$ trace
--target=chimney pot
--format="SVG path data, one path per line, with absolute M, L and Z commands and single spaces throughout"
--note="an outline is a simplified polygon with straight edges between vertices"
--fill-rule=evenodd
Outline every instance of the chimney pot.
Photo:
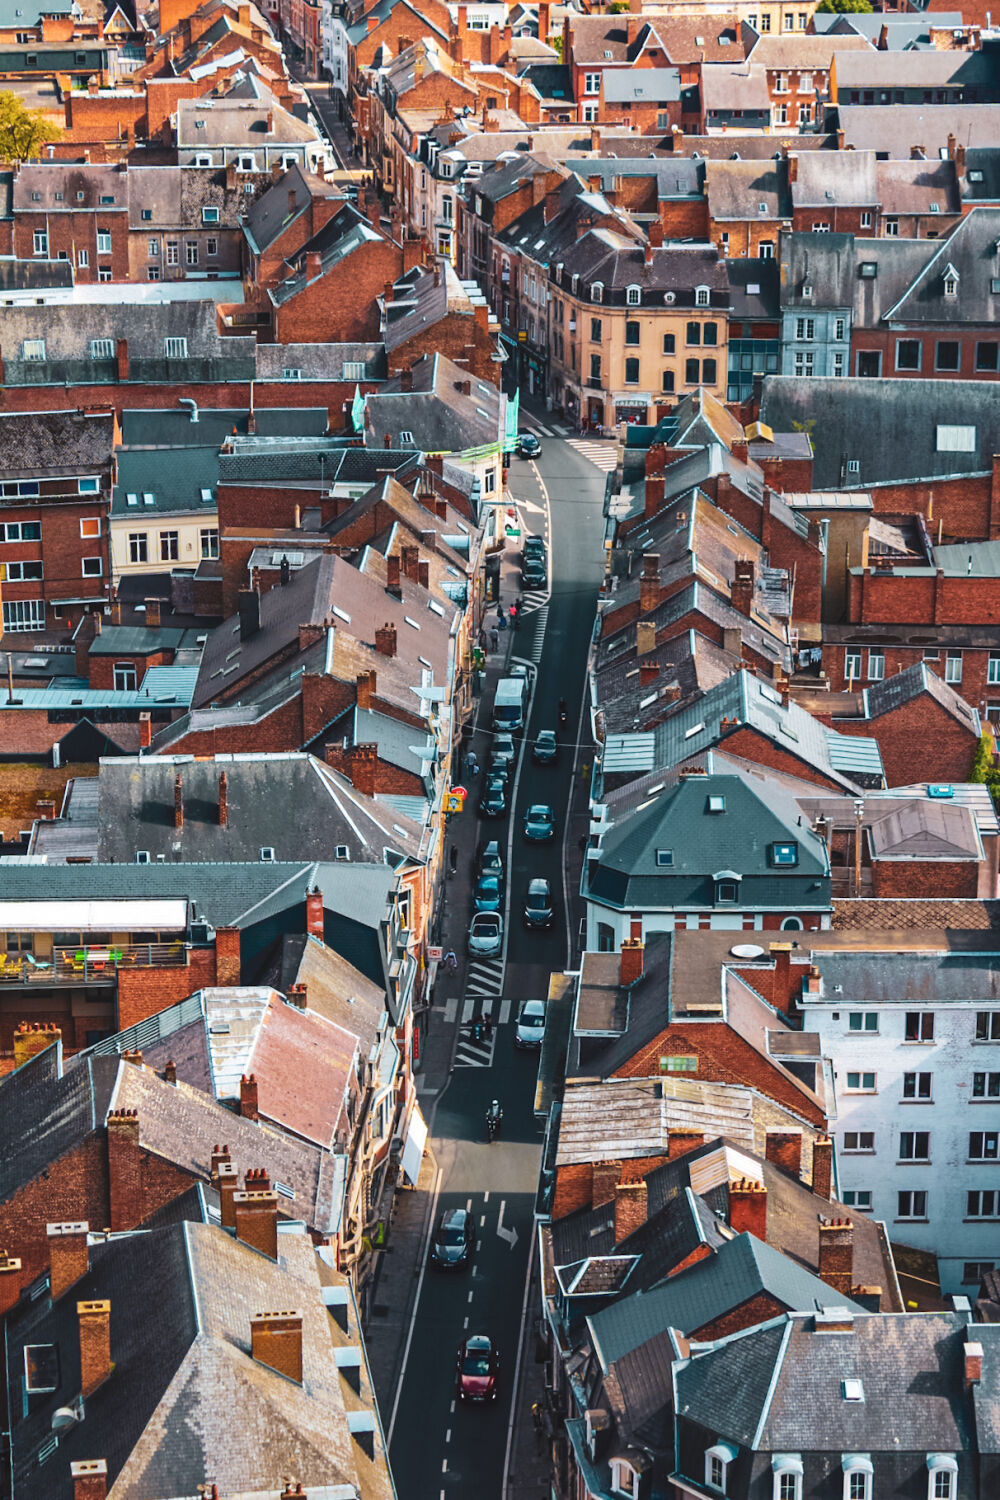
M 853 1283 L 853 1223 L 847 1219 L 821 1220 L 819 1224 L 819 1277 L 841 1295 L 851 1297 Z
M 236 1229 L 235 1195 L 239 1188 L 238 1170 L 231 1161 L 225 1160 L 219 1163 L 217 1170 L 213 1175 L 220 1200 L 220 1222 L 223 1228 Z
M 647 1216 L 647 1185 L 644 1179 L 633 1182 L 618 1182 L 615 1187 L 615 1244 L 617 1245 L 645 1224 Z
M 86 1220 L 77 1222 L 50 1223 L 46 1226 L 50 1267 L 50 1293 L 53 1301 L 57 1300 L 89 1270 L 89 1251 L 88 1242 L 89 1224 Z
M 236 1191 L 233 1196 L 236 1238 L 259 1251 L 273 1260 L 277 1261 L 277 1227 L 278 1195 L 273 1189 L 257 1191 Z
M 622 939 L 620 954 L 619 982 L 621 987 L 626 988 L 636 983 L 642 976 L 643 970 L 644 944 L 642 939 Z
M 105 1500 L 107 1489 L 107 1464 L 105 1460 L 72 1461 L 70 1467 L 73 1486 L 73 1500 Z
M 239 1110 L 241 1117 L 253 1120 L 259 1120 L 258 1093 L 258 1084 L 254 1074 L 241 1076 L 240 1089 Z

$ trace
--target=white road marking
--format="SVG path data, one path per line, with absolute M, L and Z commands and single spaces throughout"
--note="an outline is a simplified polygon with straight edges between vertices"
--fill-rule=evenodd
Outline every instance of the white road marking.
M 446 1430 L 445 1440 L 445 1444 L 448 1445 L 451 1440 L 452 1432 L 451 1428 Z
M 454 1414 L 456 1405 L 455 1399 L 452 1399 L 450 1406 L 450 1414 Z
M 461 1023 L 464 1027 L 471 1021 L 475 1007 L 475 1003 L 473 999 L 466 999 L 463 1005 Z
M 448 1461 L 446 1457 L 442 1462 L 442 1473 L 447 1473 L 448 1465 Z
M 466 1204 L 466 1211 L 471 1213 L 472 1207 L 472 1201 L 469 1197 Z
M 467 1302 L 471 1304 L 474 1295 L 473 1290 L 470 1289 L 469 1294 L 468 1292 Z
M 489 1203 L 490 1193 L 488 1189 L 484 1194 L 484 1203 Z
M 470 1317 L 466 1316 L 463 1323 L 463 1330 L 468 1329 L 469 1323 L 469 1318 Z
M 480 1219 L 480 1226 L 481 1228 L 485 1227 L 486 1217 L 484 1214 Z
M 512 1000 L 508 998 L 501 1001 L 500 1011 L 499 1024 L 504 1025 L 510 1021 L 512 1005 Z M 488 1193 L 486 1197 L 488 1201 Z
M 422 1254 L 420 1271 L 415 1295 L 412 1306 L 399 1376 L 389 1424 L 386 1435 L 386 1447 L 390 1447 L 404 1382 L 405 1372 L 416 1323 L 421 1293 L 427 1266 L 427 1256 Z M 443 1171 L 439 1166 L 432 1194 L 431 1210 L 427 1223 L 432 1224 L 436 1215 L 436 1208 L 440 1194 Z
M 453 1025 L 457 1017 L 459 997 L 453 996 L 448 998 L 445 1005 L 443 1018 L 446 1025 L 450 1026 Z

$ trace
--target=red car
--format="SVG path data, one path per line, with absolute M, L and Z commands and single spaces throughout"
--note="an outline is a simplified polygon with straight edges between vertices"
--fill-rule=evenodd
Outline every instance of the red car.
M 499 1358 L 491 1341 L 486 1335 L 472 1335 L 459 1346 L 456 1370 L 457 1395 L 463 1400 L 476 1401 L 493 1401 L 497 1397 Z

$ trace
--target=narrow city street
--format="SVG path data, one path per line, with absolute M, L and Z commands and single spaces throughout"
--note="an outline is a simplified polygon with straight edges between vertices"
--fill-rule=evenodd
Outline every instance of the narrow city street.
M 509 483 L 528 530 L 549 536 L 550 593 L 529 596 L 512 647 L 513 660 L 529 662 L 534 681 L 523 746 L 512 778 L 509 819 L 479 825 L 479 841 L 497 836 L 507 850 L 507 942 L 504 960 L 472 966 L 461 950 L 465 992 L 449 1001 L 444 1019 L 457 1031 L 453 1073 L 433 1103 L 425 1099 L 439 1175 L 431 1225 L 447 1207 L 469 1207 L 475 1215 L 478 1241 L 470 1268 L 456 1273 L 426 1272 L 419 1281 L 400 1387 L 389 1420 L 392 1459 L 400 1500 L 475 1493 L 478 1500 L 500 1500 L 503 1484 L 520 1339 L 524 1337 L 528 1359 L 533 1358 L 532 1308 L 524 1307 L 542 1136 L 533 1108 L 538 1052 L 514 1049 L 514 1025 L 521 1000 L 546 997 L 549 973 L 575 956 L 576 891 L 564 889 L 568 818 L 574 776 L 579 777 L 577 746 L 587 656 L 601 571 L 606 447 L 549 437 L 550 424 L 525 418 L 543 444 L 537 462 L 513 459 Z M 493 1404 L 465 1407 L 455 1396 L 455 1361 L 460 1341 L 474 1333 L 488 1334 L 500 1353 L 499 1395 Z M 555 902 L 554 925 L 546 932 L 525 932 L 520 915 L 530 879 L 549 879 Z M 548 802 L 556 817 L 556 838 L 549 844 L 528 844 L 523 833 L 524 812 L 534 802 Z M 558 730 L 558 764 L 539 768 L 530 759 L 530 746 L 540 729 Z M 494 1097 L 504 1106 L 503 1129 L 492 1145 L 486 1142 L 485 1111 Z M 487 1013 L 497 1022 L 490 1041 L 470 1046 L 470 1020 Z M 466 858 L 451 889 L 466 910 L 473 863 Z M 569 703 L 568 724 L 559 730 L 557 704 L 561 696 Z M 488 736 L 479 734 L 476 748 L 488 754 Z M 476 819 L 474 793 L 465 817 Z

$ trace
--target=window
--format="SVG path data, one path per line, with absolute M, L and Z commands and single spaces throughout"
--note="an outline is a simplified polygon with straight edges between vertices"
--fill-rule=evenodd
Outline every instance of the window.
M 789 93 L 788 74 L 779 72 L 776 76 L 774 87 L 775 93 Z
M 854 1132 L 845 1132 L 843 1148 L 845 1153 L 851 1153 L 870 1152 L 874 1151 L 874 1132 L 867 1131 L 863 1132 L 852 1131 Z
M 45 629 L 45 604 L 43 600 L 3 601 L 2 612 L 4 630 L 13 633 L 39 631 Z
M 18 542 L 39 541 L 41 537 L 41 527 L 39 522 L 14 522 L 0 524 L 0 542 Z
M 975 367 L 977 371 L 996 373 L 1000 368 L 1000 344 L 993 342 L 976 342 Z
M 626 306 L 637 306 L 641 304 L 641 288 L 636 285 L 629 285 L 626 290 Z
M 857 681 L 860 677 L 862 670 L 862 657 L 860 651 L 845 651 L 844 677 L 849 682 Z
M 847 1076 L 847 1091 L 872 1093 L 876 1092 L 876 1074 L 872 1072 L 860 1072 L 848 1071 Z
M 969 1157 L 970 1161 L 998 1160 L 998 1142 L 1000 1142 L 1000 1134 L 995 1130 L 985 1132 L 971 1132 L 969 1138 Z
M 188 355 L 188 342 L 186 337 L 166 337 L 164 341 L 164 355 L 166 359 L 186 359 Z
M 27 339 L 22 342 L 22 359 L 26 362 L 44 362 L 46 357 L 46 345 L 44 339 Z
M 202 559 L 216 559 L 219 555 L 219 533 L 217 528 L 202 528 L 200 532 L 200 550 Z
M 689 385 L 697 385 L 699 381 L 700 369 L 700 364 L 698 359 L 688 359 L 685 363 L 685 382 Z
M 601 355 L 592 354 L 590 358 L 590 380 L 599 385 L 601 382 Z
M 760 18 L 760 32 L 763 34 L 771 31 L 771 17 L 769 13 L 763 13 Z
M 976 1071 L 973 1075 L 972 1098 L 981 1098 L 1000 1099 L 1000 1072 Z
M 161 268 L 157 265 L 151 265 L 147 267 L 147 280 L 151 282 L 157 282 L 161 280 Z
M 598 94 L 600 91 L 600 73 L 586 73 L 584 77 L 584 92 L 588 94 Z
M 98 281 L 101 283 L 110 283 L 112 280 L 112 269 L 109 267 L 98 267 Z
M 976 1018 L 975 1041 L 980 1042 L 991 1042 L 1000 1041 L 1000 1011 L 977 1012 Z
M 185 244 L 185 263 L 189 266 L 196 266 L 199 261 L 199 250 L 198 243 L 194 241 L 187 241 Z
M 670 370 L 666 370 L 662 371 L 661 390 L 667 394 L 672 394 L 675 389 L 675 383 L 674 372 Z
M 941 371 L 960 371 L 960 345 L 958 341 L 952 340 L 937 340 L 935 348 L 935 369 Z
M 908 1012 L 905 1016 L 905 1041 L 910 1042 L 932 1042 L 934 1038 L 934 1012 Z
M 597 119 L 599 105 L 596 104 L 585 104 L 583 107 L 583 121 L 586 123 L 594 123 Z
M 849 1012 L 849 1031 L 858 1031 L 877 1032 L 879 1028 L 879 1016 L 877 1012 Z
M 852 1468 L 845 1473 L 845 1486 L 844 1490 L 845 1500 L 871 1500 L 870 1486 L 872 1475 L 870 1470 Z
M 897 370 L 912 371 L 917 371 L 921 370 L 922 352 L 922 344 L 920 340 L 910 339 L 900 339 L 896 341 L 895 354 L 895 366 Z
M 217 257 L 218 253 L 218 239 L 214 237 L 208 237 L 206 240 L 206 251 L 208 258 Z
M 943 279 L 943 292 L 945 297 L 951 299 L 957 297 L 958 289 L 958 278 L 956 274 L 950 274 L 946 273 Z
M 923 1162 L 929 1160 L 929 1131 L 902 1131 L 900 1136 L 899 1161 L 919 1161 Z
M 175 266 L 179 264 L 179 241 L 166 241 L 166 262 L 168 266 Z
M 874 681 L 879 681 L 884 678 L 885 668 L 885 659 L 883 651 L 868 650 L 868 679 Z
M 90 477 L 83 477 L 78 480 L 78 493 L 83 494 L 97 494 L 100 490 L 100 481 L 95 475 Z M 81 536 L 97 536 L 101 535 L 100 526 L 100 518 L 92 517 L 81 521 Z
M 916 1191 L 910 1190 L 904 1190 L 897 1193 L 897 1219 L 927 1219 L 927 1193 L 923 1190 Z
M 695 321 L 686 323 L 686 343 L 690 346 L 696 346 L 700 345 L 701 337 L 701 324 Z
M 774 113 L 774 124 L 780 126 L 788 125 L 788 106 L 783 103 L 774 106 L 773 115 Z
M 977 431 L 975 425 L 937 424 L 935 443 L 937 452 L 954 452 L 975 453 L 977 441 L 976 435 Z
M 737 1456 L 738 1450 L 729 1443 L 719 1442 L 705 1452 L 705 1486 L 725 1496 L 727 1490 L 727 1481 L 728 1467 Z
M 80 536 L 84 539 L 96 539 L 100 537 L 101 533 L 101 521 L 99 517 L 89 517 L 80 519 Z
M 793 841 L 775 842 L 770 847 L 770 861 L 773 866 L 780 867 L 795 867 L 798 862 L 798 842 Z
M 738 900 L 739 886 L 738 881 L 731 879 L 716 880 L 716 903 L 734 903 Z
M 248 153 L 239 155 L 237 165 L 238 171 L 251 172 L 256 171 L 256 163 L 254 155 Z
M 592 342 L 600 343 L 602 338 L 602 320 L 599 318 L 591 318 L 590 323 L 590 338 Z
M 178 559 L 179 553 L 179 533 L 173 530 L 159 532 L 159 552 L 161 561 L 173 561 Z
M 627 320 L 625 326 L 625 344 L 631 346 L 639 346 L 640 342 L 640 325 L 638 321 L 632 320 Z
M 759 257 L 762 259 L 770 259 L 774 258 L 775 248 L 775 242 L 771 240 L 761 240 L 758 244 Z
M 796 351 L 794 355 L 794 375 L 802 377 L 811 377 L 814 372 L 814 354 L 810 351 Z
M 718 325 L 713 322 L 707 322 L 702 325 L 702 340 L 704 345 L 709 346 L 716 346 L 718 342 Z
M 148 562 L 148 542 L 147 533 L 143 532 L 128 533 L 128 542 L 129 562 L 133 564 L 144 564 Z
M 220 210 L 216 207 L 212 207 L 204 206 L 202 210 L 202 222 L 206 225 L 217 225 L 220 221 Z
M 43 577 L 43 565 L 41 561 L 12 561 L 4 564 L 6 581 L 13 582 L 40 581 Z
M 101 577 L 103 573 L 103 560 L 99 557 L 86 557 L 82 559 L 82 576 L 87 577 Z
M 671 333 L 663 334 L 663 349 L 662 351 L 664 355 L 671 355 L 675 354 L 676 345 L 675 340 L 675 335 Z
M 945 660 L 945 681 L 952 684 L 962 683 L 962 655 L 958 653 L 948 653 Z
M 884 220 L 884 232 L 887 237 L 898 237 L 899 231 L 899 222 L 897 217 L 888 216 Z
M 638 385 L 640 376 L 640 362 L 638 358 L 630 357 L 625 360 L 625 368 L 624 381 L 626 385 Z
M 37 256 L 48 256 L 48 235 L 46 231 L 40 230 L 36 230 L 33 234 L 33 254 Z
M 135 665 L 130 662 L 119 662 L 114 665 L 113 671 L 114 681 L 114 690 L 119 691 L 135 691 L 137 686 L 137 671 Z
M 614 1494 L 626 1497 L 630 1500 L 637 1500 L 639 1493 L 639 1475 L 626 1460 L 619 1458 L 613 1458 L 610 1465 L 611 1473 L 611 1489 Z
M 696 307 L 708 307 L 710 304 L 710 288 L 706 286 L 700 286 L 695 289 L 695 303 Z
M 112 250 L 112 236 L 109 230 L 99 228 L 96 235 L 97 241 L 97 250 L 98 254 L 111 254 Z
M 873 1205 L 872 1194 L 871 1190 L 842 1190 L 841 1199 L 845 1206 L 858 1208 L 863 1211 L 870 1212 Z
M 930 1100 L 932 1096 L 932 1074 L 928 1072 L 908 1072 L 903 1074 L 903 1100 Z
M 967 1193 L 967 1201 L 966 1218 L 992 1219 L 1000 1217 L 1000 1194 L 995 1190 L 974 1190 Z
M 303 372 L 301 368 L 297 367 L 283 367 L 281 379 L 291 381 L 301 381 L 303 377 Z
M 89 267 L 89 251 L 85 249 L 80 249 L 77 253 L 77 263 L 79 268 L 83 269 Z
M 785 1455 L 775 1454 L 772 1458 L 773 1484 L 773 1500 L 801 1500 L 801 1491 L 803 1472 L 802 1459 L 797 1455 Z

